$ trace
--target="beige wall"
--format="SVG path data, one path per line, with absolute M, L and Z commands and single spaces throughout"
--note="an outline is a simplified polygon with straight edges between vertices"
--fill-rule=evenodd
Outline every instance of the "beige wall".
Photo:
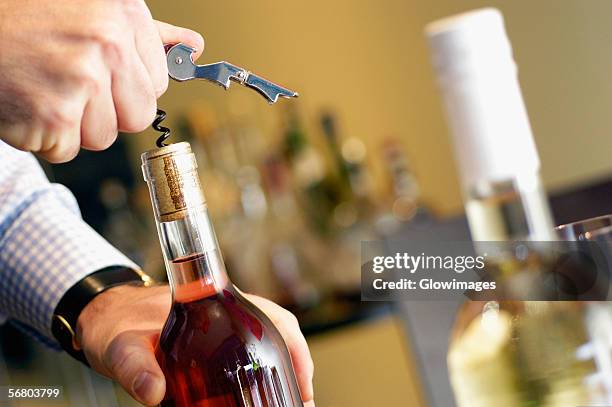
M 319 407 L 360 407 L 397 406 L 426 407 L 426 403 L 424 383 L 422 383 L 417 359 L 409 350 L 410 344 L 401 327 L 403 322 L 390 316 L 375 320 L 363 322 L 307 338 L 315 367 L 315 371 L 313 383 L 315 391 L 315 401 Z
M 443 214 L 461 210 L 460 195 L 449 143 L 422 33 L 422 27 L 431 20 L 454 13 L 488 5 L 496 6 L 504 12 L 520 70 L 522 84 L 544 167 L 544 179 L 549 188 L 558 188 L 612 174 L 612 40 L 612 0 L 509 0 L 505 1 L 413 0 L 320 0 L 194 1 L 149 0 L 154 17 L 200 30 L 208 41 L 203 61 L 210 62 L 226 59 L 301 91 L 300 106 L 312 119 L 322 106 L 331 106 L 340 114 L 343 134 L 361 137 L 373 150 L 383 135 L 393 133 L 401 136 L 422 184 L 425 199 Z M 209 99 L 222 110 L 231 105 L 250 112 L 270 134 L 277 119 L 274 109 L 248 91 L 234 86 L 228 95 L 208 84 L 174 84 L 160 102 L 171 114 L 198 98 Z M 149 147 L 153 142 L 144 136 L 143 147 Z M 375 169 L 380 170 L 380 162 L 374 160 Z

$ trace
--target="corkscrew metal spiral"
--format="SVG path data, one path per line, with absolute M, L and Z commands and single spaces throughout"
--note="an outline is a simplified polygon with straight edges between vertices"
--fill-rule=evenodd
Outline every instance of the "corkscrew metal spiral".
M 166 127 L 160 125 L 165 120 L 166 116 L 166 112 L 160 109 L 157 109 L 156 117 L 152 124 L 153 129 L 157 131 L 163 133 L 157 138 L 156 143 L 157 147 L 162 148 L 168 145 L 164 142 L 170 137 L 171 130 Z

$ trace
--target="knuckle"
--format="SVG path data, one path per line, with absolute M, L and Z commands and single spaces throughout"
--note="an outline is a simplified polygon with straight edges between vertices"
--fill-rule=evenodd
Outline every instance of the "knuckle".
M 134 5 L 142 3 L 142 0 L 117 0 L 122 6 L 127 7 L 133 7 Z
M 74 157 L 71 157 L 63 151 L 60 149 L 56 148 L 52 148 L 52 149 L 48 151 L 43 154 L 46 159 L 50 162 L 56 164 L 64 163 L 71 160 Z
M 115 141 L 118 135 L 116 128 L 114 128 L 101 137 L 100 147 L 103 151 L 104 150 L 110 147 Z
M 85 62 L 81 62 L 79 70 L 75 75 L 75 92 L 85 92 L 88 94 L 95 96 L 99 95 L 102 91 L 102 84 L 99 75 L 94 71 L 93 67 Z
M 118 13 L 111 9 L 111 11 L 107 11 L 106 15 L 101 15 L 91 26 L 89 29 L 89 34 L 91 38 L 100 43 L 113 42 L 117 42 L 120 37 L 121 32 L 120 27 L 120 23 L 121 19 L 117 17 Z
M 41 145 L 40 151 L 44 153 L 51 151 L 55 148 L 56 143 L 58 142 L 57 137 L 58 136 L 54 133 L 45 132 L 42 136 Z
M 309 352 L 308 355 L 307 359 L 306 357 L 307 364 L 306 369 L 307 367 L 308 374 L 310 377 L 311 378 L 313 377 L 315 369 L 315 365 L 312 357 Z
M 74 107 L 74 103 L 70 103 L 69 101 L 60 101 L 55 103 L 47 114 L 43 121 L 45 129 L 50 133 L 61 133 L 67 129 L 76 126 L 80 121 L 80 116 Z
M 145 2 L 141 0 L 119 0 L 120 3 L 124 11 L 128 17 L 133 18 L 143 17 L 147 15 L 148 8 L 146 6 Z
M 154 100 L 147 102 L 145 106 L 138 108 L 139 114 L 134 114 L 129 117 L 122 117 L 122 125 L 120 130 L 131 133 L 140 132 L 146 129 L 151 124 L 155 117 L 156 105 Z
M 288 325 L 294 327 L 298 326 L 299 328 L 299 323 L 297 318 L 294 314 L 287 310 L 283 310 L 284 312 L 284 318 Z
M 56 148 L 50 152 L 53 156 L 54 162 L 61 163 L 69 161 L 76 157 L 79 151 L 80 151 L 80 147 L 78 143 L 71 141 L 59 142 L 61 143 L 56 144 Z
M 33 129 L 27 129 L 22 126 L 12 126 L 6 130 L 5 141 L 7 142 L 18 150 L 35 152 L 40 150 L 40 138 L 33 131 Z
M 111 130 L 97 134 L 95 137 L 89 137 L 87 141 L 87 148 L 91 150 L 95 150 L 97 151 L 104 150 L 108 148 L 113 144 L 117 137 L 117 133 L 115 129 L 115 131 Z
M 70 161 L 76 157 L 80 151 L 80 146 L 77 144 L 71 144 L 70 148 L 69 148 L 64 157 L 67 160 L 65 161 Z
M 56 61 L 50 61 L 47 69 L 52 77 L 49 84 L 54 91 L 42 96 L 41 100 L 35 101 L 35 109 L 39 111 L 44 111 L 48 107 L 41 104 L 45 103 L 52 106 L 59 101 L 70 100 L 81 95 L 85 91 L 100 92 L 100 78 L 96 68 L 100 65 L 98 53 L 95 53 L 93 47 L 89 46 L 85 46 L 76 51 L 66 55 L 64 59 L 60 62 Z
M 125 64 L 127 57 L 124 51 L 124 45 L 122 45 L 120 41 L 106 40 L 101 43 L 102 56 L 109 66 L 121 66 Z
M 43 122 L 43 128 L 39 150 L 48 161 L 55 163 L 59 163 L 69 161 L 78 155 L 80 148 L 80 129 L 79 131 L 80 117 L 76 119 L 69 113 L 70 109 L 62 110 L 62 108 L 58 108 L 49 116 Z
M 50 151 L 42 153 L 43 158 L 49 162 L 53 164 L 57 164 L 65 162 L 61 158 L 61 157 L 57 155 L 57 153 L 52 150 L 50 150 Z
M 110 11 L 107 11 L 106 15 L 99 17 L 89 28 L 89 37 L 92 42 L 98 46 L 101 51 L 102 57 L 109 63 L 115 63 L 123 57 L 122 51 L 126 36 L 129 29 L 125 27 L 130 25 L 123 16 L 118 7 L 113 8 L 109 6 Z
M 155 95 L 157 99 L 167 91 L 169 85 L 169 81 L 168 77 L 167 72 L 163 72 L 162 76 L 159 80 L 159 83 L 155 84 L 155 90 L 156 88 Z
M 90 110 L 88 106 L 84 114 L 81 126 L 81 144 L 84 149 L 96 151 L 105 150 L 113 144 L 117 137 L 117 122 L 115 112 L 99 108 Z
M 17 148 L 23 151 L 27 151 L 36 152 L 40 150 L 40 139 L 33 136 L 34 135 L 29 134 L 24 137 L 20 143 L 19 142 L 20 146 L 18 147 Z

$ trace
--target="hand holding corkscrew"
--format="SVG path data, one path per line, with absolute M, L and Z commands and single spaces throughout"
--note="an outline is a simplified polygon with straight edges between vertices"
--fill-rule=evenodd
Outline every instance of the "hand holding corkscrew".
M 182 82 L 194 79 L 203 79 L 228 89 L 232 81 L 253 89 L 263 96 L 271 104 L 277 102 L 280 97 L 290 98 L 298 97 L 298 93 L 271 82 L 242 68 L 225 61 L 202 65 L 195 65 L 191 56 L 196 50 L 187 45 L 180 43 L 168 48 L 167 55 L 168 73 L 171 78 L 177 81 Z M 170 135 L 170 130 L 160 125 L 167 115 L 163 110 L 158 109 L 156 118 L 152 125 L 154 129 L 163 133 L 156 141 L 158 147 L 166 146 L 165 141 Z

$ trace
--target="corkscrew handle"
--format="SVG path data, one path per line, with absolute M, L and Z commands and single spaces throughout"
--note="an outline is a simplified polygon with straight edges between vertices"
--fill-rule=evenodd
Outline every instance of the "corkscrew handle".
M 195 79 L 203 79 L 214 83 L 228 89 L 232 80 L 236 82 L 255 90 L 268 100 L 270 104 L 276 103 L 279 97 L 284 97 L 289 98 L 298 96 L 298 93 L 290 90 L 267 80 L 244 69 L 228 62 L 224 61 L 203 65 L 195 65 L 192 59 L 192 55 L 195 50 L 185 44 L 179 43 L 168 49 L 167 54 L 167 59 L 169 76 L 173 79 L 180 82 Z

